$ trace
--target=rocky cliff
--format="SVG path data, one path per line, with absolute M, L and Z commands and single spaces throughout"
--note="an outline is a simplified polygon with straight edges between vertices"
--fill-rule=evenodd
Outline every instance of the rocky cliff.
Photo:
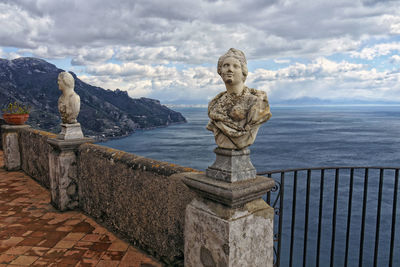
M 100 138 L 109 138 L 127 135 L 138 129 L 166 126 L 172 123 L 182 123 L 187 121 L 182 115 L 160 104 L 158 100 L 146 98 L 133 99 L 128 96 L 127 92 L 119 90 L 113 91 L 93 86 L 83 82 L 72 73 L 75 79 L 75 90 L 81 99 L 81 111 L 77 121 L 81 123 L 84 135 Z M 55 132 L 59 131 L 60 118 L 57 106 L 58 97 L 62 94 L 58 89 L 57 80 L 58 75 L 62 70 L 53 65 L 41 59 L 24 57 L 11 60 L 0 59 L 0 108 L 12 101 L 18 101 L 31 106 L 31 113 L 28 123 L 34 127 L 48 131 Z

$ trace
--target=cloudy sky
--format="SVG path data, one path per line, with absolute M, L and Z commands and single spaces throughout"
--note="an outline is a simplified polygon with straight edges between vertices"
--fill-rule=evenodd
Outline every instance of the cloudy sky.
M 246 84 L 250 87 L 267 91 L 271 103 L 278 103 L 282 100 L 312 97 L 328 100 L 354 99 L 368 101 L 400 101 L 400 1 L 380 0 L 242 0 L 238 1 L 214 0 L 179 1 L 175 0 L 25 0 L 0 0 L 0 57 L 10 59 L 22 56 L 32 56 L 44 59 L 63 69 L 75 72 L 83 81 L 108 89 L 126 89 L 131 97 L 148 97 L 160 99 L 163 104 L 205 103 L 225 88 L 216 71 L 217 58 L 233 46 L 245 52 L 248 61 L 249 73 Z

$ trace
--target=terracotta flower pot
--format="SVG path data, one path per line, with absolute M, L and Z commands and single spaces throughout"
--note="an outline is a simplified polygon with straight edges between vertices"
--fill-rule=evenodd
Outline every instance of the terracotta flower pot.
M 18 125 L 22 125 L 28 120 L 29 116 L 29 114 L 3 114 L 3 117 L 5 121 L 7 124 Z

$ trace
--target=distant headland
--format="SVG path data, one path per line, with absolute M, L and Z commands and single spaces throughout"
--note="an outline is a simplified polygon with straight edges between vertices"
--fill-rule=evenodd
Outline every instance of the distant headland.
M 80 80 L 75 74 L 71 73 L 75 80 L 75 90 L 81 98 L 81 112 L 78 119 L 82 126 L 84 134 L 100 140 L 125 136 L 131 134 L 137 129 L 143 129 L 167 126 L 174 123 L 185 123 L 186 119 L 178 112 L 176 112 L 161 104 L 158 100 L 145 98 L 134 99 L 128 96 L 126 91 L 117 90 L 113 91 L 90 85 Z M 33 127 L 52 132 L 59 132 L 60 118 L 57 107 L 57 102 L 60 95 L 57 84 L 57 76 L 63 70 L 41 59 L 28 57 L 23 57 L 12 60 L 0 59 L 0 107 L 16 100 L 32 107 L 28 124 Z

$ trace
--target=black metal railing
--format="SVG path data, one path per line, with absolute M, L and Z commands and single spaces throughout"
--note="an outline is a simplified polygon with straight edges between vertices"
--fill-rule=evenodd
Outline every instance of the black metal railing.
M 387 266 L 391 267 L 400 266 L 400 225 L 396 227 L 396 223 L 400 218 L 400 213 L 397 207 L 399 184 L 399 168 L 381 167 L 327 167 L 323 168 L 293 169 L 263 172 L 258 174 L 272 177 L 276 182 L 276 187 L 264 197 L 267 203 L 275 209 L 274 234 L 275 243 L 274 248 L 275 257 L 274 266 L 314 266 L 319 267 L 332 266 L 375 266 Z

